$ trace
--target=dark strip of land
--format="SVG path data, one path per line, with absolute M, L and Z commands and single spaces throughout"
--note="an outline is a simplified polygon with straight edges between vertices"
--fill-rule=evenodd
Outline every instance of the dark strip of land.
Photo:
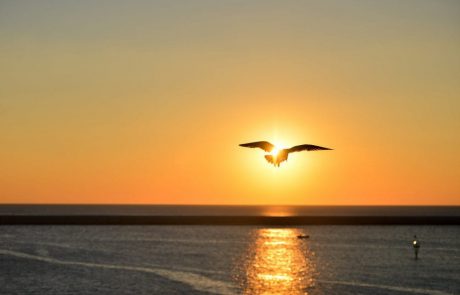
M 285 216 L 281 217 L 265 216 L 150 216 L 114 215 L 15 215 L 4 215 L 0 217 L 0 225 L 253 225 L 276 226 L 313 225 L 460 225 L 460 216 Z

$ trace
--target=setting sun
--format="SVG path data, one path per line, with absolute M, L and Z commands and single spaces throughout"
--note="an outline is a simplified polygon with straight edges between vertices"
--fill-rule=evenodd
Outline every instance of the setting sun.
M 279 153 L 282 148 L 278 147 L 280 146 L 275 144 L 275 146 L 271 152 L 270 151 L 270 155 L 271 155 L 275 158 L 277 157 Z

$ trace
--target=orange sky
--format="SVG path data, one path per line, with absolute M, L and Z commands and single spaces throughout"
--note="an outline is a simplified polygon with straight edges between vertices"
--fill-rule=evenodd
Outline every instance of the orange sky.
M 460 2 L 454 1 L 204 1 L 101 1 L 95 2 L 1 1 L 0 10 L 0 203 L 95 203 L 360 205 L 389 204 L 460 205 Z M 306 143 L 330 147 L 333 151 L 295 153 L 279 168 L 267 165 L 261 150 L 239 148 L 239 143 L 268 139 L 289 146 Z

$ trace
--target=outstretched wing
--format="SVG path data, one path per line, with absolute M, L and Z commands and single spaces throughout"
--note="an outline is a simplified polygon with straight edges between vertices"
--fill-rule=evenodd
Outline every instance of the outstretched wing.
M 288 150 L 289 153 L 295 152 L 306 151 L 310 151 L 327 150 L 332 150 L 329 148 L 314 145 L 306 144 L 302 144 L 304 145 L 300 145 L 292 147 L 289 149 Z
M 274 146 L 274 145 L 267 141 L 257 141 L 259 142 L 254 142 L 250 143 L 240 144 L 239 146 L 243 147 L 254 148 L 260 148 L 267 152 L 271 152 L 273 150 Z

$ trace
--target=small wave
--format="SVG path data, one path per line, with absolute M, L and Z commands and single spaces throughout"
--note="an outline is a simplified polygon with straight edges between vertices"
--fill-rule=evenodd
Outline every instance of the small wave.
M 134 239 L 129 241 L 142 242 L 158 242 L 173 243 L 200 244 L 225 244 L 227 245 L 231 243 L 234 244 L 241 244 L 245 243 L 245 241 L 225 240 L 209 239 L 205 240 L 193 239 L 176 239 L 156 238 L 142 238 L 138 239 Z
M 37 253 L 43 257 L 44 256 L 49 256 L 49 251 L 45 248 L 39 248 L 35 251 L 37 251 Z
M 174 271 L 165 269 L 119 265 L 107 264 L 102 264 L 86 262 L 72 261 L 62 260 L 50 257 L 46 257 L 28 254 L 26 253 L 8 250 L 0 249 L 0 255 L 7 255 L 27 259 L 31 259 L 44 262 L 62 265 L 71 265 L 88 267 L 93 268 L 113 269 L 151 273 L 168 279 L 186 284 L 198 291 L 222 294 L 235 294 L 232 284 L 225 282 L 214 280 L 204 276 L 188 272 L 180 271 Z
M 362 244 L 342 244 L 336 243 L 338 244 L 332 243 L 311 242 L 310 244 L 313 246 L 318 247 L 325 248 L 323 247 L 334 248 L 355 248 L 366 249 L 364 248 L 371 249 L 387 249 L 390 247 L 387 245 L 382 245 Z M 407 246 L 391 246 L 391 249 L 410 249 L 411 245 Z
M 452 293 L 448 293 L 443 291 L 427 289 L 418 288 L 414 288 L 398 286 L 387 285 L 375 284 L 364 283 L 349 281 L 342 281 L 322 280 L 317 280 L 318 283 L 333 284 L 344 285 L 361 287 L 365 287 L 383 289 L 393 291 L 398 291 L 418 294 L 441 295 L 453 295 Z
M 452 252 L 460 252 L 460 248 L 456 248 L 442 247 L 424 247 L 425 252 L 426 251 L 431 250 L 441 251 Z
M 209 274 L 220 274 L 224 275 L 227 273 L 223 271 L 211 270 L 207 270 L 199 268 L 186 267 L 178 266 L 173 266 L 168 269 L 168 270 L 181 272 Z M 155 264 L 146 264 L 147 266 L 160 269 L 163 269 L 161 265 Z
M 67 249 L 85 249 L 83 248 L 78 248 L 74 246 L 72 246 L 68 244 L 58 243 L 48 242 L 44 242 L 26 241 L 13 241 L 17 244 L 24 244 L 31 245 L 31 244 L 39 246 L 45 246 L 62 248 Z

